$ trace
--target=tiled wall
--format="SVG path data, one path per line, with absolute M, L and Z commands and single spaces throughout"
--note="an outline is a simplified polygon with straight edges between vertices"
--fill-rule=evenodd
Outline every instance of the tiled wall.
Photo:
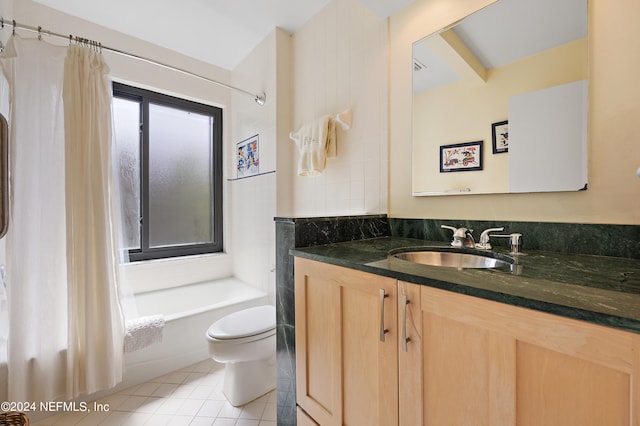
M 275 245 L 275 232 L 273 220 L 275 213 L 275 174 L 266 174 L 230 182 L 229 194 L 232 216 L 231 220 L 232 229 L 230 233 L 230 250 L 232 254 L 234 276 L 268 293 L 270 304 L 275 302 L 275 275 L 273 271 L 275 264 L 275 253 L 273 249 Z
M 333 0 L 293 35 L 293 130 L 323 115 L 338 113 L 350 108 L 354 114 L 351 130 L 337 130 L 337 157 L 328 159 L 325 171 L 318 177 L 299 177 L 293 169 L 293 209 L 291 214 L 297 216 L 318 216 L 382 213 L 387 211 L 388 137 L 387 55 L 388 51 L 387 22 L 378 18 L 358 0 Z M 290 141 L 290 150 L 295 150 L 294 142 Z M 297 162 L 297 151 L 292 159 Z
M 225 249 L 231 255 L 234 276 L 268 293 L 272 304 L 275 300 L 275 282 L 274 263 L 275 229 L 273 218 L 276 214 L 276 178 L 277 133 L 275 125 L 277 108 L 274 94 L 276 90 L 276 66 L 271 54 L 276 50 L 278 32 L 274 31 L 257 46 L 235 69 L 233 75 L 233 83 L 240 87 L 256 87 L 255 91 L 262 90 L 268 94 L 266 105 L 258 106 L 251 97 L 243 93 L 233 93 L 231 102 L 233 106 L 225 117 L 225 123 L 231 130 L 225 157 L 227 184 L 225 191 L 225 204 L 229 207 L 224 220 L 228 231 L 225 235 Z M 236 149 L 237 143 L 258 134 L 259 175 L 237 179 Z M 262 86 L 256 85 L 255 81 L 260 81 Z

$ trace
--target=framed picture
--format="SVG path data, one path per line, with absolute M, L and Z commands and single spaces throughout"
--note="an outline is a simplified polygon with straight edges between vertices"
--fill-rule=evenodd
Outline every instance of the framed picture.
M 440 146 L 440 173 L 447 172 L 469 171 L 482 170 L 482 153 L 483 141 L 477 141 L 464 143 Z
M 237 177 L 240 178 L 255 175 L 259 173 L 259 135 L 255 135 L 238 143 L 237 144 Z
M 508 152 L 509 143 L 508 134 L 508 121 L 500 121 L 492 124 L 492 139 L 493 153 L 495 154 Z

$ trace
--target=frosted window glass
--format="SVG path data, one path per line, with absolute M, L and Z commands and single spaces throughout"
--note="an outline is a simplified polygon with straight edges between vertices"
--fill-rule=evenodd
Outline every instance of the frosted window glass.
M 213 241 L 212 228 L 212 159 L 211 144 L 213 123 L 211 117 L 159 105 L 149 104 L 149 248 L 199 243 L 209 243 Z
M 114 129 L 117 148 L 117 160 L 119 168 L 119 184 L 122 213 L 124 248 L 129 249 L 140 249 L 140 243 L 140 176 L 140 102 L 114 97 L 113 101 Z

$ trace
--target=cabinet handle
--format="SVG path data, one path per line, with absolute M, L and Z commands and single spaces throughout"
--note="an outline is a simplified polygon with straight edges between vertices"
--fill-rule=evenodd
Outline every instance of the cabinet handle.
M 403 294 L 402 297 L 402 352 L 408 352 L 407 344 L 411 339 L 407 337 L 407 305 L 411 302 L 407 298 L 407 294 Z
M 389 330 L 384 328 L 384 299 L 388 297 L 390 297 L 386 294 L 384 289 L 380 289 L 379 292 L 380 317 L 380 340 L 381 342 L 385 342 L 385 335 Z

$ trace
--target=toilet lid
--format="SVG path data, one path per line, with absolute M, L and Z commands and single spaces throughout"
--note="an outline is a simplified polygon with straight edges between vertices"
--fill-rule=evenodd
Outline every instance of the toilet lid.
M 217 321 L 208 329 L 207 334 L 211 337 L 217 339 L 236 339 L 260 334 L 275 329 L 276 323 L 276 316 L 275 307 L 268 305 L 264 305 L 239 311 L 225 316 Z

